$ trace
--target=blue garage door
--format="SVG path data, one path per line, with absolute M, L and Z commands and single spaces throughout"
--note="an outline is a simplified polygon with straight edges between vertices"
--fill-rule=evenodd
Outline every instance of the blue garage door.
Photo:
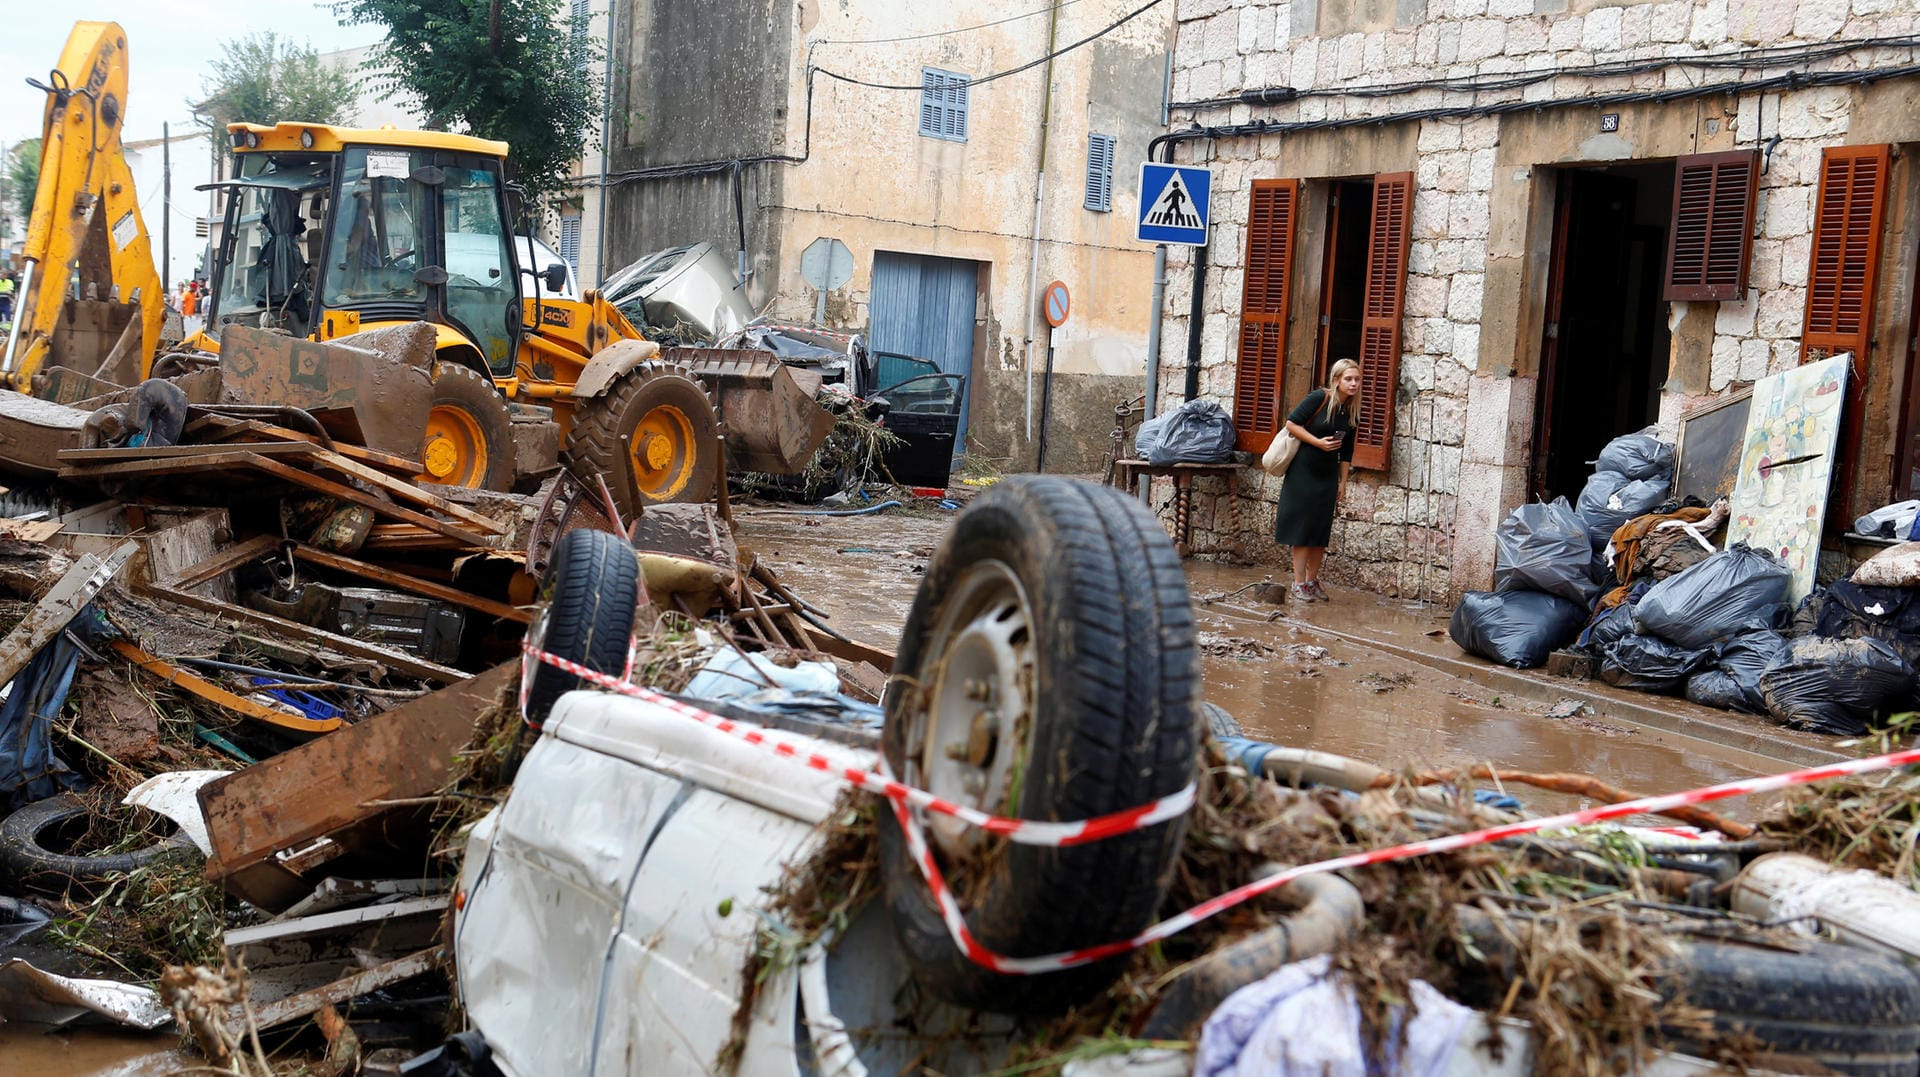
M 874 254 L 870 308 L 872 350 L 914 356 L 934 362 L 940 372 L 967 376 L 966 395 L 971 399 L 976 300 L 979 262 L 881 251 Z M 968 418 L 967 400 L 963 400 L 955 443 L 957 455 L 963 455 Z

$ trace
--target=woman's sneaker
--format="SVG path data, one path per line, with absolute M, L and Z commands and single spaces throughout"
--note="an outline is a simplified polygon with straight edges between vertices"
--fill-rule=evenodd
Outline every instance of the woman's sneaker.
M 1301 584 L 1297 583 L 1292 585 L 1290 595 L 1293 602 L 1303 604 L 1318 601 L 1315 597 L 1310 584 Z
M 1313 601 L 1330 602 L 1330 597 L 1319 582 L 1316 580 L 1304 585 Z

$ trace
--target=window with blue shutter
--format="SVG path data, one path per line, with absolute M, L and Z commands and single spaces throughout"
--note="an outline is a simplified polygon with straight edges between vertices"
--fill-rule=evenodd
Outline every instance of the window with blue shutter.
M 925 68 L 923 74 L 919 132 L 923 136 L 965 142 L 968 134 L 968 94 L 970 78 L 966 75 Z
M 1088 135 L 1088 157 L 1085 184 L 1085 208 L 1101 212 L 1110 212 L 1112 207 L 1112 190 L 1115 146 L 1116 142 L 1115 136 L 1093 133 Z
M 575 65 L 584 71 L 587 67 L 587 58 L 589 54 L 589 34 L 590 0 L 573 0 L 571 7 L 571 45 Z
M 582 218 L 578 216 L 563 216 L 560 221 L 559 252 L 576 274 L 579 272 L 579 264 Z

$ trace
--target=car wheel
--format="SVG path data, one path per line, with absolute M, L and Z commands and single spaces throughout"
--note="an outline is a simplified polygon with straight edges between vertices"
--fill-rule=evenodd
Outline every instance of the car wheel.
M 906 624 L 895 668 L 897 683 L 918 689 L 889 691 L 883 747 L 892 772 L 911 784 L 985 811 L 1037 820 L 1079 820 L 1119 811 L 1175 793 L 1195 777 L 1199 741 L 1193 625 L 1182 565 L 1160 524 L 1138 502 L 1106 487 L 1051 476 L 1008 479 L 977 499 L 960 517 L 927 568 Z M 943 815 L 926 818 L 929 842 L 978 942 L 1005 956 L 1030 956 L 1124 939 L 1149 926 L 1162 902 L 1184 832 L 1184 818 L 1067 849 L 1007 843 Z M 1096 993 L 1117 977 L 1123 958 L 1044 975 L 1008 977 L 973 963 L 955 946 L 897 825 L 879 827 L 886 904 L 906 959 L 920 988 L 956 1004 L 1007 1013 L 1058 1011 Z

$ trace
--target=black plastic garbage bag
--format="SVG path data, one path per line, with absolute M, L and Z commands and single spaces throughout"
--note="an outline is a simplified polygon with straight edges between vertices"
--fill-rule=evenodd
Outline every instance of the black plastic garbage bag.
M 1652 692 L 1675 692 L 1683 689 L 1689 677 L 1711 665 L 1714 657 L 1712 649 L 1681 647 L 1656 637 L 1641 635 L 1627 635 L 1608 645 L 1602 656 L 1598 675 L 1605 681 L 1617 687 Z
M 1654 585 L 1635 607 L 1636 631 L 1657 636 L 1689 649 L 1707 648 L 1738 635 L 1750 625 L 1779 626 L 1787 615 L 1787 596 L 1793 572 L 1770 554 L 1738 543 L 1711 556 L 1691 568 Z
M 1521 669 L 1543 666 L 1550 654 L 1576 637 L 1586 620 L 1586 609 L 1578 603 L 1542 592 L 1512 591 L 1504 592 L 1468 592 L 1450 619 L 1449 635 L 1463 650 L 1499 664 Z
M 1595 463 L 1596 471 L 1618 473 L 1630 480 L 1670 478 L 1675 467 L 1675 446 L 1647 433 L 1636 433 L 1615 438 L 1604 447 Z
M 1577 639 L 1575 646 L 1597 656 L 1603 654 L 1607 647 L 1623 637 L 1633 634 L 1632 606 L 1630 602 L 1617 605 L 1601 614 L 1588 624 Z
M 1496 535 L 1496 564 L 1494 576 L 1497 591 L 1531 590 L 1555 594 L 1590 607 L 1599 590 L 1590 573 L 1591 549 L 1582 520 L 1563 497 L 1548 503 L 1529 503 L 1516 508 L 1501 522 Z
M 1788 638 L 1776 631 L 1756 625 L 1719 646 L 1717 653 L 1716 671 L 1728 677 L 1739 694 L 1737 701 L 1717 705 L 1756 714 L 1768 714 L 1765 698 L 1760 686 L 1760 679 L 1772 661 L 1788 644 Z M 1693 690 L 1689 687 L 1689 699 Z
M 1596 548 L 1604 546 L 1620 526 L 1637 517 L 1654 511 L 1667 500 L 1670 484 L 1667 478 L 1632 479 L 1618 472 L 1598 471 L 1587 482 L 1578 500 L 1577 511 L 1584 523 L 1591 543 Z
M 1706 706 L 1729 710 L 1744 710 L 1745 696 L 1740 686 L 1731 675 L 1717 669 L 1708 669 L 1693 676 L 1686 682 L 1685 695 L 1689 701 Z
M 1862 586 L 1845 579 L 1831 584 L 1815 617 L 1815 635 L 1851 639 L 1863 638 L 1880 639 L 1901 654 L 1911 666 L 1920 669 L 1920 593 L 1908 588 Z
M 1760 682 L 1769 714 L 1788 727 L 1844 736 L 1857 736 L 1866 732 L 1876 713 L 1909 705 L 1915 675 L 1911 666 L 1887 644 L 1877 639 L 1834 639 L 1815 635 L 1792 640 L 1770 663 Z
M 1205 400 L 1193 400 L 1166 414 L 1144 422 L 1137 433 L 1135 447 L 1137 455 L 1155 467 L 1176 463 L 1217 463 L 1230 459 L 1236 442 L 1232 419 L 1219 404 Z

